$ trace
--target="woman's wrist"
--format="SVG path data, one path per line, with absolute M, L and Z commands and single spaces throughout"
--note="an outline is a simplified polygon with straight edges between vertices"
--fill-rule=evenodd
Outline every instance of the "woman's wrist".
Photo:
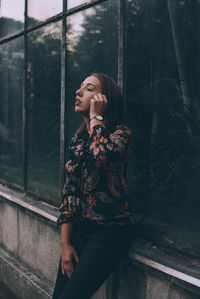
M 72 227 L 72 223 L 66 223 L 62 224 L 61 228 L 61 232 L 60 243 L 61 247 L 66 246 L 72 245 L 71 244 L 71 239 Z
M 90 116 L 90 121 L 94 119 L 100 120 L 103 121 L 104 119 L 103 115 L 102 115 L 98 113 L 91 113 Z
M 61 241 L 60 244 L 61 247 L 70 246 L 71 246 L 71 242 L 67 241 L 65 242 Z
M 99 114 L 95 113 L 97 114 L 94 113 L 92 114 L 90 114 L 89 118 L 90 116 L 90 122 L 92 118 L 97 116 Z
M 103 120 L 99 120 L 95 118 L 94 118 L 90 120 L 90 128 L 91 130 L 94 126 L 99 125 L 105 126 L 104 121 Z

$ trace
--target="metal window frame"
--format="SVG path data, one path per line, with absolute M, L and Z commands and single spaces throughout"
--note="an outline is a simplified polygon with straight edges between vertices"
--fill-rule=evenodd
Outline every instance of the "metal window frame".
M 62 21 L 62 30 L 61 51 L 61 84 L 60 115 L 60 199 L 62 196 L 62 188 L 64 184 L 64 173 L 63 169 L 65 160 L 65 146 L 66 142 L 65 137 L 66 114 L 65 112 L 66 110 L 66 83 L 65 85 L 66 77 L 66 18 L 67 17 L 63 16 Z M 63 11 L 64 13 L 67 9 L 67 1 L 63 0 Z
M 0 44 L 2 44 L 16 38 L 24 35 L 24 30 L 27 33 L 34 31 L 51 23 L 56 22 L 63 19 L 65 17 L 67 17 L 76 13 L 87 9 L 102 3 L 110 1 L 108 0 L 94 0 L 88 3 L 85 3 L 73 8 L 68 10 L 68 12 L 65 8 L 66 6 L 64 2 L 68 1 L 67 0 L 63 0 L 63 11 L 60 13 L 56 15 L 45 20 L 46 21 L 39 22 L 31 26 L 28 26 L 28 23 L 26 24 L 27 26 L 22 30 L 13 34 L 0 39 Z M 24 0 L 27 6 L 26 17 L 26 22 L 28 19 L 28 0 Z
M 119 15 L 118 34 L 118 84 L 120 88 L 122 91 L 123 93 L 124 85 L 124 71 L 125 53 L 125 22 L 126 4 L 126 0 L 119 0 Z
M 64 183 L 64 170 L 66 141 L 65 137 L 68 114 L 66 110 L 67 103 L 66 100 L 66 69 L 67 59 L 66 54 L 67 28 L 66 23 L 67 17 L 77 13 L 109 1 L 110 0 L 94 0 L 88 3 L 84 3 L 71 9 L 67 10 L 67 0 L 63 0 L 62 12 L 42 22 L 39 22 L 31 26 L 28 26 L 28 0 L 25 0 L 24 23 L 24 29 L 9 36 L 4 37 L 0 41 L 0 45 L 16 39 L 19 37 L 24 37 L 24 53 L 23 76 L 23 87 L 22 110 L 22 146 L 21 144 L 22 152 L 22 171 L 23 181 L 22 186 L 16 186 L 25 193 L 30 193 L 36 195 L 32 192 L 27 192 L 27 172 L 28 168 L 27 139 L 27 39 L 28 33 L 32 32 L 54 22 L 62 21 L 61 50 L 61 83 L 60 112 L 60 198 L 62 195 L 62 191 Z M 118 21 L 118 59 L 117 63 L 118 67 L 118 83 L 122 91 L 124 91 L 124 80 L 125 76 L 124 71 L 125 63 L 125 20 L 126 0 L 118 0 Z M 14 184 L 10 184 L 10 186 L 14 186 Z
M 24 23 L 24 57 L 23 76 L 23 88 L 22 107 L 22 173 L 23 179 L 22 186 L 23 192 L 26 192 L 27 188 L 27 169 L 28 167 L 27 162 L 28 164 L 27 157 L 27 34 L 26 30 L 27 26 L 27 20 L 28 4 L 28 0 L 25 0 L 25 4 Z

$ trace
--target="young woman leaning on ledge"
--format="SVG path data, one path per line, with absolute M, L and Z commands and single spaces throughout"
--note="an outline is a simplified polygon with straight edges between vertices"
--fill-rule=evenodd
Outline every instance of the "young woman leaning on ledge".
M 127 192 L 126 164 L 131 150 L 132 137 L 130 131 L 124 124 L 122 95 L 119 88 L 113 79 L 104 74 L 96 73 L 86 78 L 76 92 L 75 113 L 81 113 L 83 117 L 83 123 L 72 139 L 69 148 L 69 159 L 65 165 L 66 181 L 63 191 L 62 204 L 60 208 L 61 214 L 57 221 L 61 228 L 61 247 L 62 251 L 56 283 L 52 299 L 88 299 L 96 292 L 122 257 L 126 254 L 131 242 L 132 230 L 132 225 L 130 221 L 131 211 L 130 202 Z

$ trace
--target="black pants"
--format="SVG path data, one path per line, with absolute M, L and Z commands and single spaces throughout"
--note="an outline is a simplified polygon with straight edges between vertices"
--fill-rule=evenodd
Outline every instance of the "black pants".
M 119 261 L 125 254 L 130 246 L 132 233 L 131 227 L 107 227 L 96 224 L 94 224 L 89 220 L 84 219 L 80 217 L 74 225 L 72 234 L 71 243 L 74 247 L 79 257 L 79 262 L 74 265 L 74 271 L 69 279 L 66 274 L 62 275 L 61 266 L 61 261 L 60 263 L 55 287 L 53 295 L 53 299 L 89 299 L 99 288 Z

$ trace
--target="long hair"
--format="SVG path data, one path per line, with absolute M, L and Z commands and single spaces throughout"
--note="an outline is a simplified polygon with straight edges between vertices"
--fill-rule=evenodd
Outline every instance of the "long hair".
M 105 74 L 101 73 L 94 73 L 89 76 L 95 76 L 100 81 L 102 89 L 102 94 L 106 95 L 106 96 L 108 103 L 106 108 L 104 112 L 104 117 L 105 125 L 107 129 L 110 129 L 115 126 L 120 124 L 124 124 L 125 126 L 125 121 L 124 104 L 122 94 L 119 87 L 115 81 L 110 77 Z M 82 136 L 85 131 L 86 133 L 86 125 L 84 120 L 81 125 L 78 129 L 76 133 L 80 136 Z

